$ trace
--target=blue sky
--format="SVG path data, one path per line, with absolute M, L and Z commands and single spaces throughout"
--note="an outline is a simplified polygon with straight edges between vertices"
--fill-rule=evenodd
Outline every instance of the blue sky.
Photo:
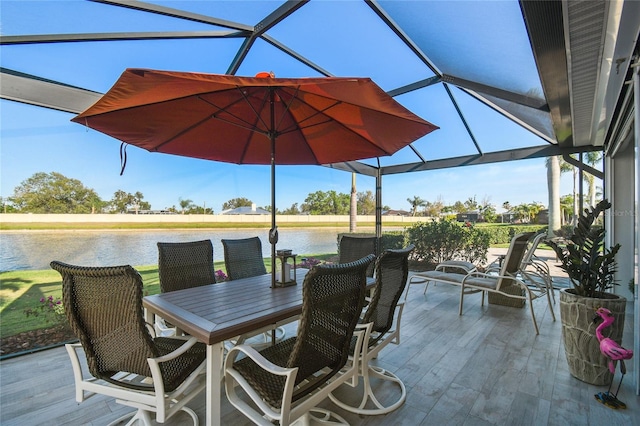
M 0 105 L 0 196 L 11 196 L 15 187 L 36 172 L 58 172 L 81 181 L 108 201 L 116 190 L 141 192 L 155 210 L 179 204 L 180 197 L 220 211 L 222 204 L 232 198 L 247 197 L 262 207 L 270 204 L 270 170 L 268 166 L 236 165 L 150 153 L 135 147 L 128 147 L 128 162 L 124 175 L 120 176 L 119 141 L 71 122 L 71 114 L 1 100 Z M 336 76 L 369 76 L 386 91 L 432 75 L 430 71 L 410 55 L 405 46 L 393 38 L 369 9 L 360 2 L 319 2 L 313 2 L 296 12 L 296 19 L 287 19 L 271 31 L 270 35 L 308 57 Z M 139 67 L 219 73 L 224 73 L 239 44 L 239 40 L 186 40 L 180 41 L 108 42 L 0 46 L 0 64 L 4 67 L 105 93 L 126 67 Z M 440 198 L 448 205 L 474 196 L 479 201 L 488 199 L 499 208 L 505 200 L 513 204 L 536 202 L 547 204 L 546 171 L 543 159 L 521 161 L 387 176 L 383 176 L 383 204 L 395 209 L 409 209 L 407 198 L 418 196 L 430 202 Z M 211 30 L 210 26 L 158 16 L 148 16 L 128 10 L 87 2 L 43 2 L 2 0 L 0 20 L 3 36 L 34 33 Z M 434 86 L 397 97 L 398 101 L 417 114 L 442 128 L 414 143 L 430 159 L 473 153 L 473 146 L 441 87 Z M 284 209 L 295 203 L 302 204 L 309 193 L 319 190 L 350 193 L 351 177 L 349 173 L 316 166 L 277 166 L 277 208 Z M 467 112 L 466 118 L 484 149 L 544 144 L 541 140 L 455 88 L 453 95 Z M 293 60 L 266 43 L 258 41 L 240 68 L 237 75 L 254 75 L 260 71 L 274 71 L 278 77 L 319 76 L 316 72 Z M 280 3 L 276 2 L 197 2 L 156 2 L 166 6 L 187 8 L 196 13 L 210 13 L 232 21 L 254 24 Z M 389 158 L 379 159 L 383 165 L 417 160 L 408 148 Z M 374 191 L 375 179 L 358 174 L 357 191 Z M 571 193 L 572 179 L 567 175 L 562 178 L 561 195 Z M 455 47 L 464 41 L 453 36 L 446 41 Z M 328 31 L 322 25 L 323 16 L 331 17 Z M 429 92 L 430 102 L 424 103 L 424 90 Z M 449 12 L 441 5 L 443 16 Z M 514 13 L 513 7 L 504 13 Z

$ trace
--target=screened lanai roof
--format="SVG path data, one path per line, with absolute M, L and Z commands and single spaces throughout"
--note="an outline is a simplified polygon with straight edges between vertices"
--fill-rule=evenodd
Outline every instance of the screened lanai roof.
M 441 127 L 390 157 L 331 166 L 370 175 L 396 173 L 530 158 L 607 148 L 627 127 L 616 118 L 624 108 L 624 82 L 636 47 L 640 18 L 640 2 L 632 1 L 325 1 L 98 1 L 3 1 L 1 30 L 2 98 L 74 113 L 83 111 L 100 97 L 126 68 L 150 68 L 253 76 L 260 71 L 273 71 L 277 77 L 358 76 L 369 77 L 413 112 Z

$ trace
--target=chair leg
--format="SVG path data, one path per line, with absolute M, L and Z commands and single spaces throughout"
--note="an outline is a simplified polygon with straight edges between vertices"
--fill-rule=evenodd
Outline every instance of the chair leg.
M 121 423 L 125 420 L 129 418 L 131 419 L 124 426 L 129 426 L 137 423 L 146 426 L 152 426 L 152 420 L 150 416 L 148 411 L 140 409 L 136 410 L 138 411 L 128 413 L 108 424 L 107 426 L 113 426 L 117 425 Z
M 343 409 L 350 412 L 362 415 L 378 415 L 390 413 L 400 407 L 406 401 L 406 389 L 404 383 L 394 374 L 380 367 L 368 365 L 370 366 L 363 366 L 362 378 L 363 380 L 363 391 L 362 398 L 358 406 L 349 405 L 340 400 L 332 394 L 329 395 L 330 400 Z M 400 389 L 400 397 L 393 403 L 389 405 L 382 404 L 376 397 L 371 386 L 371 378 L 375 378 L 397 384 Z M 367 408 L 367 405 L 371 406 L 372 403 L 376 408 Z
M 386 345 L 399 339 L 399 326 L 394 331 L 390 333 L 376 346 L 365 351 L 360 356 L 355 358 L 353 362 L 358 363 L 358 373 L 363 382 L 362 389 L 362 397 L 358 405 L 345 403 L 330 393 L 329 398 L 338 406 L 347 411 L 361 415 L 378 415 L 390 413 L 400 407 L 406 401 L 406 388 L 403 382 L 394 374 L 381 367 L 371 365 L 371 361 L 377 357 L 379 353 Z M 383 383 L 390 383 L 398 386 L 400 395 L 396 398 L 394 396 L 393 402 L 385 405 L 378 400 L 371 385 L 371 378 L 383 381 Z M 404 304 L 399 306 L 394 323 L 398 325 L 401 323 L 401 317 Z M 358 386 L 358 380 L 351 382 L 343 383 L 352 387 Z
M 548 303 L 549 309 L 550 309 L 553 321 L 555 322 L 556 320 L 555 312 L 554 311 L 553 306 L 549 292 L 553 292 L 553 291 L 552 287 L 551 290 L 547 290 L 546 295 Z M 555 300 L 554 303 L 555 305 Z
M 318 424 L 329 425 L 338 425 L 349 426 L 349 423 L 343 418 L 337 414 L 331 411 L 317 407 L 316 406 L 290 424 L 293 426 L 309 426 Z
M 530 312 L 531 310 L 531 315 L 534 326 L 536 333 L 536 335 L 539 335 L 539 331 L 537 323 L 533 306 L 533 299 L 530 297 L 528 297 Z

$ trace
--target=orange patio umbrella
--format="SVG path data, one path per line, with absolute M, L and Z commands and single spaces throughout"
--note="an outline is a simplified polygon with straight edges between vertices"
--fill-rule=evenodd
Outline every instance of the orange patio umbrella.
M 437 128 L 409 111 L 387 94 L 369 78 L 274 78 L 273 74 L 261 73 L 254 77 L 242 77 L 226 75 L 141 69 L 127 69 L 109 91 L 92 106 L 71 120 L 109 135 L 124 142 L 150 151 L 239 164 L 271 164 L 271 178 L 272 227 L 268 236 L 272 247 L 272 269 L 275 270 L 275 249 L 278 238 L 275 215 L 275 164 L 321 165 L 390 155 Z

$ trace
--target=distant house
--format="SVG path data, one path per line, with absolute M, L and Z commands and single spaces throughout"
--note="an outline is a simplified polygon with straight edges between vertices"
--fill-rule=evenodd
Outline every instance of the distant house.
M 254 203 L 250 206 L 246 206 L 238 207 L 234 209 L 223 210 L 220 214 L 225 215 L 267 215 L 271 214 L 271 212 L 262 208 L 258 207 Z
M 517 217 L 517 212 L 508 211 L 507 212 L 501 213 L 501 222 L 504 223 L 513 223 L 515 222 Z
M 466 222 L 475 223 L 483 220 L 483 218 L 479 212 L 475 211 L 476 212 L 472 212 L 460 213 L 456 215 L 456 220 L 459 222 Z
M 540 210 L 536 216 L 535 221 L 535 223 L 540 224 L 548 224 L 549 222 L 549 214 L 548 209 L 542 209 L 544 210 Z

